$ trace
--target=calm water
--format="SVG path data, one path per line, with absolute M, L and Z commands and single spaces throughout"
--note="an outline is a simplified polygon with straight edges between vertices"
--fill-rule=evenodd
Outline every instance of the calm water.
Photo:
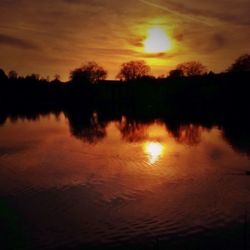
M 94 113 L 90 118 L 80 117 L 73 119 L 68 115 L 62 114 L 42 116 L 35 120 L 19 119 L 12 120 L 8 118 L 0 128 L 0 211 L 1 249 L 90 249 L 95 248 L 124 249 L 247 249 L 250 245 L 248 218 L 250 214 L 250 177 L 246 173 L 250 168 L 250 158 L 247 152 L 236 147 L 227 139 L 225 131 L 217 126 L 204 127 L 198 124 L 181 125 L 174 128 L 159 120 L 144 123 L 127 120 L 125 116 L 119 120 L 99 122 L 98 115 Z

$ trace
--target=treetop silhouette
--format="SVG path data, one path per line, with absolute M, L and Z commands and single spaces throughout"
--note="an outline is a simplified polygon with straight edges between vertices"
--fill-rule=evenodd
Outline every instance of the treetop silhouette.
M 178 70 L 179 75 L 186 76 L 193 76 L 202 75 L 206 73 L 206 67 L 202 64 L 200 62 L 194 61 L 190 61 L 188 62 L 187 62 L 180 64 L 176 67 L 176 70 Z
M 126 63 L 123 63 L 121 66 L 120 72 L 118 74 L 116 78 L 122 81 L 134 81 L 142 78 L 148 75 L 150 71 L 150 67 L 145 63 L 145 61 L 140 60 L 138 61 L 130 61 Z
M 246 54 L 242 55 L 236 59 L 234 63 L 229 67 L 227 71 L 230 72 L 239 72 L 250 71 L 250 54 Z
M 0 69 L 0 82 L 4 82 L 7 81 L 8 78 L 3 69 Z
M 97 83 L 101 80 L 105 80 L 107 77 L 107 72 L 104 68 L 100 66 L 95 62 L 88 62 L 88 63 L 80 67 L 75 69 L 70 72 L 70 78 L 71 82 L 79 84 L 93 84 Z

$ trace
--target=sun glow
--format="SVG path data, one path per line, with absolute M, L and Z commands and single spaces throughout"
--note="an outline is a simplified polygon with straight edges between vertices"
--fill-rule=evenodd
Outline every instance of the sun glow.
M 152 164 L 156 163 L 162 155 L 164 150 L 164 146 L 161 143 L 157 142 L 146 142 L 144 146 L 144 150 L 147 155 L 148 155 L 149 163 Z
M 144 51 L 150 53 L 158 53 L 165 52 L 171 49 L 172 46 L 171 43 L 170 39 L 164 29 L 159 27 L 154 27 L 150 29 L 149 29 L 147 38 L 146 39 L 144 42 Z

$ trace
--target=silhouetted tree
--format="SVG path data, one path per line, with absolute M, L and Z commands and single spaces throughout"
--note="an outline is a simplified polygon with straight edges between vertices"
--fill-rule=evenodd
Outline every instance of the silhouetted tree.
M 0 69 L 0 82 L 4 82 L 8 80 L 8 78 L 3 69 Z
M 230 72 L 239 72 L 250 71 L 250 54 L 245 54 L 236 59 L 234 63 L 229 67 L 227 71 Z
M 174 69 L 173 71 L 172 69 L 169 73 L 169 78 L 177 78 L 185 76 L 184 75 L 183 71 L 180 69 Z
M 16 71 L 12 70 L 8 73 L 8 78 L 11 80 L 16 80 L 18 77 L 18 75 Z
M 39 79 L 40 81 L 45 83 L 46 81 L 46 83 L 50 82 L 50 77 L 48 76 L 46 77 L 42 77 Z
M 54 76 L 54 80 L 59 81 L 60 81 L 61 78 L 59 74 L 55 74 Z
M 206 73 L 206 67 L 202 64 L 199 62 L 193 61 L 189 61 L 191 62 L 186 62 L 178 65 L 176 69 L 182 71 L 184 76 L 193 76 L 202 75 Z
M 31 81 L 39 81 L 40 77 L 40 75 L 38 74 L 32 73 L 31 75 L 27 75 L 25 78 L 26 80 Z
M 95 62 L 88 62 L 87 64 L 70 72 L 70 80 L 75 83 L 81 83 L 90 84 L 88 83 L 94 84 L 101 80 L 105 80 L 107 76 L 107 71 L 105 70 Z
M 156 78 L 159 79 L 165 79 L 167 77 L 163 74 L 161 75 L 160 75 Z
M 50 82 L 53 84 L 60 84 L 61 83 L 60 79 L 60 75 L 58 74 L 57 73 L 54 77 L 54 79 Z
M 209 71 L 208 74 L 208 76 L 215 76 L 215 73 L 213 71 Z
M 143 61 L 129 61 L 131 62 L 123 63 L 121 66 L 120 72 L 118 73 L 117 78 L 118 79 L 119 79 L 122 81 L 131 81 L 140 79 L 148 75 L 150 71 L 150 67 Z

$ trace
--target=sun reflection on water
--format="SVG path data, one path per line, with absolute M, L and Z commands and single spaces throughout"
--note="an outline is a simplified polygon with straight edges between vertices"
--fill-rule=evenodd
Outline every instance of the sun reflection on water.
M 163 154 L 164 150 L 164 146 L 161 143 L 157 142 L 146 142 L 144 145 L 144 150 L 148 157 L 148 161 L 151 165 L 152 164 L 156 163 Z

